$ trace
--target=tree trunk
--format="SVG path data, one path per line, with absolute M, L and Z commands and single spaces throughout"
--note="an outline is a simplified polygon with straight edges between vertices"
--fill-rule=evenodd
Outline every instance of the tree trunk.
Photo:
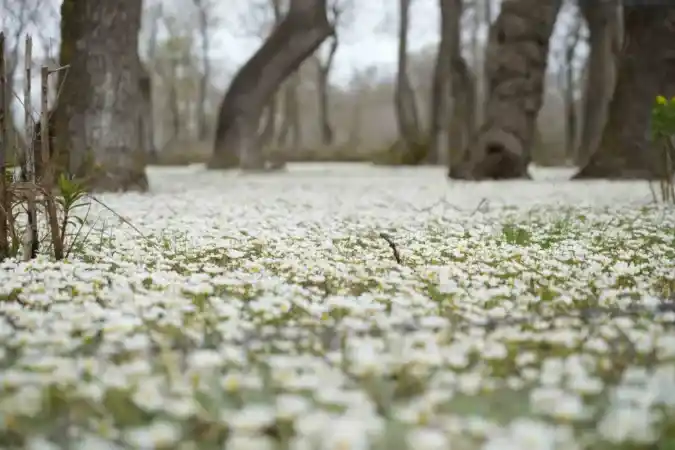
M 475 129 L 475 115 L 476 95 L 475 82 L 472 74 L 466 62 L 461 54 L 460 42 L 457 40 L 456 46 L 451 52 L 452 57 L 451 75 L 452 115 L 448 135 L 449 155 L 448 162 L 451 166 L 457 164 L 461 159 L 462 151 L 469 143 Z M 458 2 L 462 0 L 452 0 Z
M 257 130 L 261 114 L 283 81 L 296 71 L 303 61 L 308 58 L 331 33 L 332 29 L 327 17 L 326 0 L 291 0 L 288 12 L 263 45 L 239 71 L 232 82 L 221 104 L 218 116 L 214 152 L 208 167 L 215 169 L 231 168 L 240 165 L 243 169 L 264 170 L 265 163 L 262 151 L 257 138 Z
M 207 7 L 202 0 L 193 0 L 195 5 L 198 9 L 199 30 L 201 38 L 201 47 L 202 73 L 200 74 L 198 86 L 197 123 L 198 140 L 205 141 L 209 134 L 206 113 L 207 89 L 210 78 L 210 74 L 211 68 L 208 54 L 210 47 L 210 43 L 208 25 L 208 11 Z
M 283 88 L 283 114 L 277 143 L 279 148 L 286 150 L 293 148 L 300 148 L 302 133 L 299 115 L 299 109 L 298 92 L 300 85 L 300 74 L 296 72 L 288 78 L 286 84 Z
M 652 145 L 649 138 L 651 109 L 657 95 L 663 95 L 669 98 L 675 95 L 675 52 L 672 47 L 675 40 L 675 8 L 671 6 L 637 6 L 632 2 L 624 2 L 623 19 L 626 41 L 618 64 L 617 79 L 614 95 L 610 103 L 607 121 L 598 148 L 575 178 L 654 179 L 662 176 L 661 155 L 656 145 Z
M 150 73 L 145 68 L 139 60 L 140 69 L 139 88 L 141 95 L 141 102 L 140 127 L 141 137 L 140 141 L 143 152 L 148 156 L 150 161 L 157 161 L 157 150 L 154 141 L 154 121 L 152 93 L 152 81 Z
M 586 1 L 580 0 L 579 6 L 589 29 L 589 40 L 590 52 L 587 63 L 587 75 L 583 99 L 581 128 L 578 148 L 575 155 L 577 163 L 585 165 L 598 146 L 607 117 L 608 107 L 613 95 L 616 83 L 616 74 L 618 58 L 621 51 L 623 36 L 623 27 L 621 13 L 621 0 L 608 0 L 597 4 Z
M 418 146 L 421 133 L 415 95 L 410 82 L 407 72 L 407 50 L 409 22 L 409 13 L 411 0 L 399 0 L 400 12 L 399 16 L 398 61 L 396 85 L 394 99 L 397 122 L 403 151 L 408 154 L 416 152 Z M 417 158 L 403 158 L 407 160 L 413 160 Z
M 489 39 L 487 44 L 485 73 L 489 84 L 488 97 L 483 123 L 467 147 L 461 163 L 450 167 L 449 174 L 450 178 L 469 179 L 503 179 L 528 177 L 527 169 L 530 161 L 537 116 L 543 102 L 543 94 L 550 38 L 562 0 L 505 0 L 499 16 L 490 28 Z
M 339 42 L 336 34 L 334 34 L 332 40 L 327 60 L 324 64 L 317 55 L 317 89 L 319 108 L 319 128 L 322 145 L 329 146 L 333 144 L 334 136 L 329 114 L 329 77 Z
M 564 83 L 563 87 L 564 93 L 565 123 L 565 154 L 567 161 L 573 161 L 575 157 L 577 137 L 577 111 L 575 97 L 576 84 L 574 74 L 574 58 L 580 37 L 581 29 L 581 18 L 575 17 L 575 23 L 573 24 L 569 34 L 566 38 L 564 65 Z
M 451 73 L 451 50 L 453 46 L 453 40 L 458 40 L 461 31 L 457 28 L 458 20 L 452 20 L 462 13 L 453 9 L 460 4 L 454 0 L 439 0 L 441 29 L 441 38 L 438 46 L 432 81 L 430 122 L 429 133 L 429 144 L 426 162 L 432 164 L 447 162 L 449 154 L 449 147 L 448 143 L 451 103 L 450 77 Z
M 265 119 L 261 130 L 259 134 L 259 145 L 264 148 L 268 146 L 272 141 L 274 137 L 276 130 L 276 126 L 277 104 L 276 99 L 274 95 L 266 107 Z
M 139 78 L 138 35 L 141 23 L 141 2 L 134 0 L 101 0 L 94 2 L 83 0 L 64 0 L 61 9 L 61 34 L 60 65 L 71 65 L 66 76 L 60 71 L 61 92 L 54 116 L 58 156 L 67 158 L 70 172 L 85 178 L 87 186 L 94 190 L 147 190 L 148 184 L 145 172 L 145 155 L 139 145 L 141 131 L 139 126 L 142 107 Z

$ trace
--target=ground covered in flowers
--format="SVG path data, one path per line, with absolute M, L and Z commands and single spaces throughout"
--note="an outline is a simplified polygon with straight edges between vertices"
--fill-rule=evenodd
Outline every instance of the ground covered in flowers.
M 252 175 L 210 173 L 198 167 L 151 170 L 152 194 L 105 195 L 100 199 L 137 229 L 95 204 L 87 217 L 87 241 L 65 263 L 5 261 L 0 267 L 0 444 L 1 448 L 140 449 L 468 449 L 674 449 L 675 440 L 675 210 L 653 205 L 646 183 L 567 182 L 551 171 L 540 171 L 534 181 L 471 184 L 445 181 L 442 170 L 309 165 L 291 167 L 287 173 Z

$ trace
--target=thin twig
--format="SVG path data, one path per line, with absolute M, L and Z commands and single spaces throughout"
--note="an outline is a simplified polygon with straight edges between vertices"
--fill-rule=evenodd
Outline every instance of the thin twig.
M 385 233 L 382 232 L 378 235 L 387 242 L 393 253 L 393 255 L 395 259 L 398 264 L 402 264 L 402 260 L 400 256 L 400 254 L 393 240 L 390 236 Z

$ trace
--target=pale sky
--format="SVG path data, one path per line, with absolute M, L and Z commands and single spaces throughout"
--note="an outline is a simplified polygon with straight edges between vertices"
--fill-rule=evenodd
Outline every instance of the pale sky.
M 335 58 L 333 80 L 340 83 L 348 82 L 355 70 L 375 65 L 381 68 L 382 72 L 393 71 L 396 63 L 397 47 L 396 35 L 398 22 L 397 12 L 398 0 L 352 0 L 357 8 L 350 21 L 341 28 L 340 43 Z M 246 0 L 232 0 L 218 12 L 224 22 L 223 27 L 214 33 L 213 59 L 223 65 L 237 68 L 246 61 L 261 44 L 261 39 L 242 37 L 241 18 L 250 13 Z M 409 37 L 409 50 L 413 52 L 438 41 L 438 0 L 414 0 L 411 12 L 411 25 Z M 222 67 L 229 73 L 228 67 Z
M 340 41 L 331 78 L 334 83 L 347 84 L 355 72 L 373 66 L 377 66 L 379 75 L 393 74 L 396 66 L 397 49 L 398 0 L 345 0 L 352 1 L 356 8 L 349 21 L 341 27 Z M 212 81 L 217 86 L 225 89 L 234 73 L 256 50 L 263 40 L 246 34 L 244 28 L 254 26 L 257 19 L 252 15 L 250 5 L 255 0 L 212 0 L 217 6 L 214 15 L 219 24 L 213 27 L 211 59 L 217 74 Z M 438 0 L 413 0 L 411 10 L 411 25 L 409 33 L 409 51 L 413 52 L 437 43 L 439 36 L 439 21 Z M 61 0 L 44 0 L 49 6 L 41 9 L 42 17 L 38 28 L 33 26 L 31 31 L 35 40 L 33 54 L 38 59 L 44 54 L 43 42 L 48 42 L 51 54 L 58 51 L 59 29 L 59 12 Z M 197 33 L 194 19 L 196 11 L 191 0 L 145 0 L 147 6 L 158 1 L 163 4 L 166 13 L 187 21 L 189 33 Z M 561 37 L 565 30 L 567 21 L 573 16 L 567 12 L 561 15 L 552 40 L 552 48 L 560 47 Z M 12 27 L 11 16 L 0 11 L 3 28 L 10 34 Z M 499 0 L 493 0 L 493 18 L 499 11 Z M 17 73 L 17 88 L 21 89 L 21 74 Z M 580 53 L 585 53 L 584 46 L 580 46 Z M 141 46 L 144 39 L 141 35 Z

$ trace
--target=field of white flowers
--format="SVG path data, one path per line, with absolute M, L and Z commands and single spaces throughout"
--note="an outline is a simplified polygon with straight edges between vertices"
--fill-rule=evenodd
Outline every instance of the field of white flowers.
M 212 173 L 197 167 L 150 170 L 151 194 L 106 195 L 99 198 L 138 230 L 96 204 L 87 217 L 87 241 L 68 261 L 56 264 L 44 257 L 28 262 L 6 261 L 0 265 L 0 448 L 57 449 L 153 449 L 424 450 L 675 449 L 675 210 L 653 205 L 647 184 L 640 182 L 568 182 L 562 173 L 539 171 L 534 181 L 479 183 L 448 182 L 441 170 L 376 168 L 354 165 L 293 165 L 287 173 L 252 175 Z

